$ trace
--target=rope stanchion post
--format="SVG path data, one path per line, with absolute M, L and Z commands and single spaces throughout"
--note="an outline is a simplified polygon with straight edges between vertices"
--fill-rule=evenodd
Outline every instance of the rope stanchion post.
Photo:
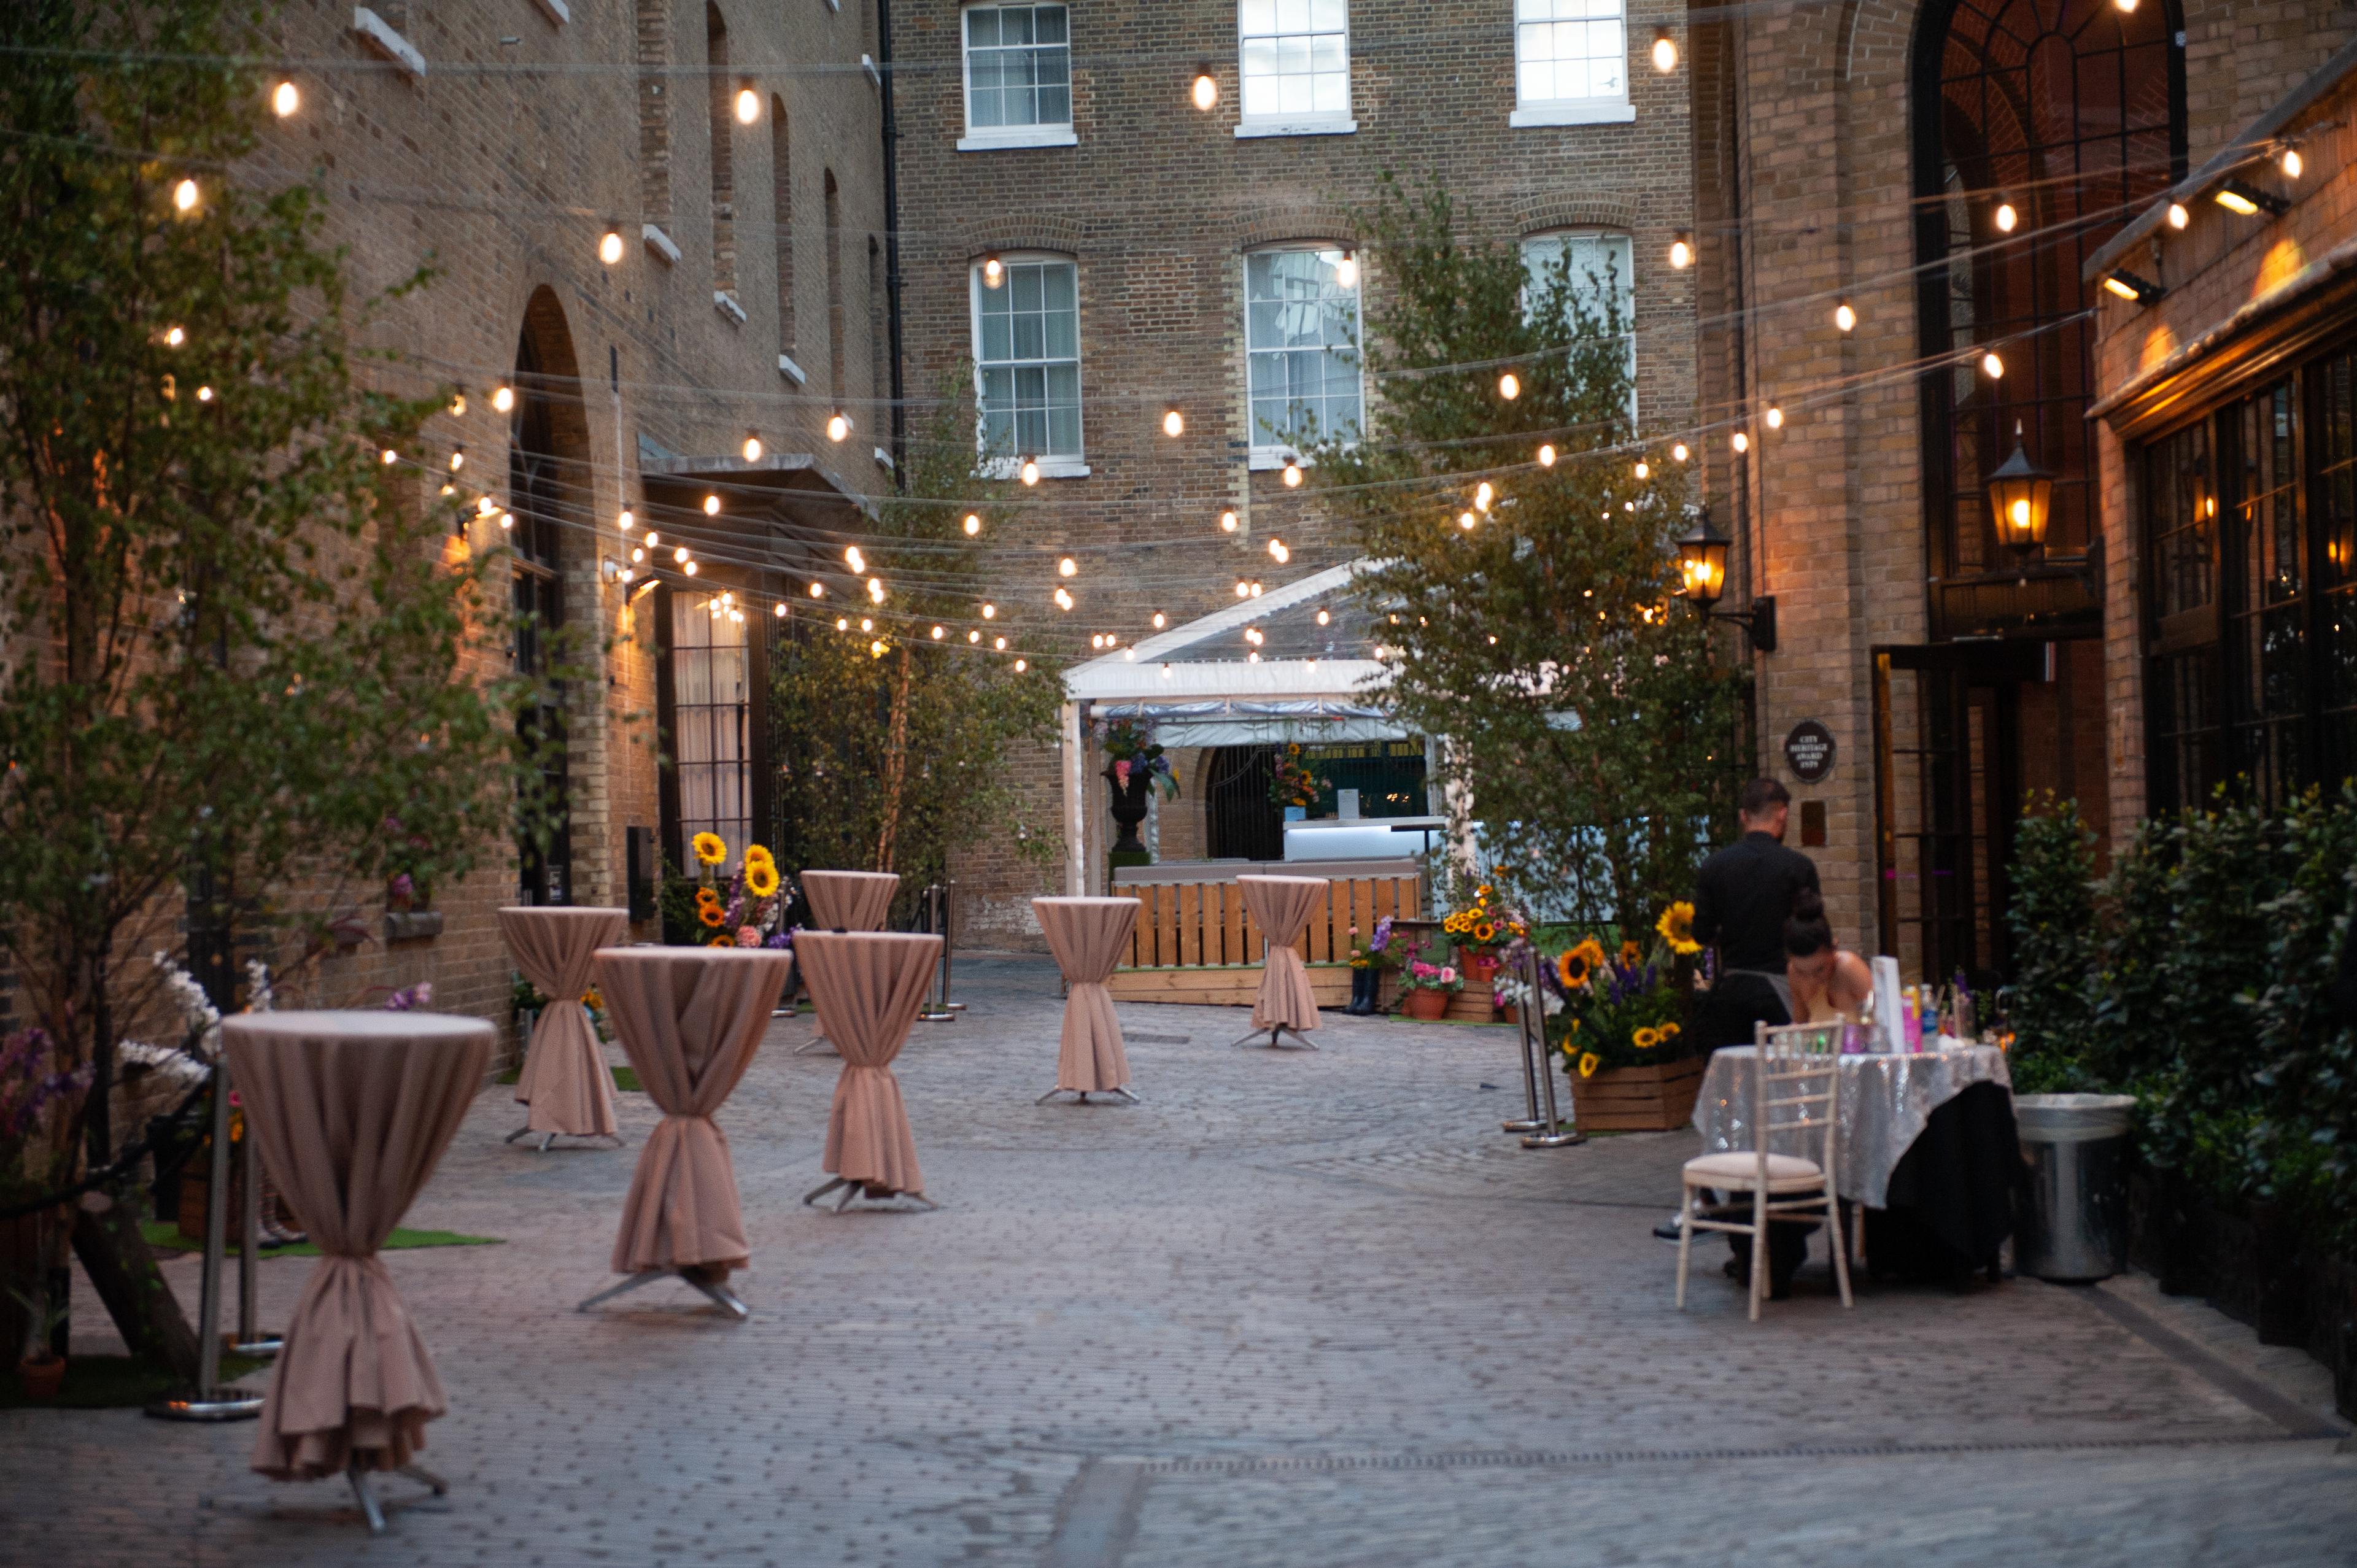
M 262 1172 L 256 1139 L 250 1134 L 242 1141 L 242 1239 L 239 1266 L 239 1326 L 234 1348 L 239 1355 L 262 1359 L 274 1358 L 283 1347 L 283 1339 L 276 1334 L 265 1334 L 258 1328 L 258 1260 L 261 1240 L 260 1223 Z
M 258 1417 L 264 1400 L 220 1388 L 221 1294 L 230 1193 L 230 1079 L 225 1055 L 213 1063 L 212 1144 L 207 1197 L 206 1234 L 200 1281 L 198 1387 L 188 1395 L 169 1397 L 145 1407 L 151 1417 L 185 1422 L 221 1422 Z M 245 1267 L 251 1268 L 253 1244 L 249 1242 Z
M 942 960 L 936 965 L 924 1006 L 918 1015 L 919 1022 L 955 1022 L 957 1014 L 947 1005 L 948 973 L 945 889 L 939 883 L 927 886 L 921 897 L 925 929 L 928 933 L 942 935 Z
M 942 961 L 942 998 L 943 1006 L 952 1012 L 965 1011 L 966 1004 L 952 998 L 952 961 L 954 942 L 954 878 L 942 885 L 942 934 L 943 940 Z
M 1583 1144 L 1587 1138 L 1573 1126 L 1566 1129 L 1558 1112 L 1551 1066 L 1545 1058 L 1545 1025 L 1539 955 L 1534 945 L 1525 945 L 1523 958 L 1525 1000 L 1520 1011 L 1523 1020 L 1526 1072 L 1536 1056 L 1536 1076 L 1544 1095 L 1544 1126 L 1520 1139 L 1524 1149 L 1545 1149 Z
M 1537 1079 L 1545 1074 L 1544 1011 L 1534 993 L 1528 993 L 1517 1010 L 1518 1033 L 1526 1103 L 1525 1117 L 1502 1121 L 1501 1131 L 1511 1134 L 1526 1134 L 1550 1130 L 1550 1123 L 1540 1119 Z M 1534 1032 L 1533 1015 L 1535 1010 L 1539 1015 Z

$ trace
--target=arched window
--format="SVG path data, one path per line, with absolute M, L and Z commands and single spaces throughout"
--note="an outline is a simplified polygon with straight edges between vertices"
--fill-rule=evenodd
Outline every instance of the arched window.
M 773 94 L 770 101 L 773 233 L 779 333 L 779 354 L 789 361 L 796 351 L 794 308 L 791 156 L 790 123 L 783 99 Z
M 732 103 L 737 91 L 729 75 L 729 43 L 726 25 L 716 5 L 705 5 L 707 89 L 709 121 L 714 290 L 717 294 L 735 295 L 736 276 L 733 225 L 734 207 Z
M 2098 512 L 2093 446 L 2085 418 L 2092 386 L 2093 291 L 2080 280 L 2083 260 L 2180 176 L 2185 159 L 2183 70 L 2176 5 L 2157 1 L 2123 11 L 2115 0 L 1954 0 L 1924 7 L 1915 50 L 1915 185 L 1921 347 L 1925 361 L 1922 438 L 1933 641 L 1979 633 L 2095 625 L 2101 609 L 2074 574 L 2023 575 L 1995 542 L 1983 481 L 2011 452 L 2017 422 L 2031 457 L 2058 476 L 2047 542 L 2050 553 L 2079 553 L 2095 534 Z

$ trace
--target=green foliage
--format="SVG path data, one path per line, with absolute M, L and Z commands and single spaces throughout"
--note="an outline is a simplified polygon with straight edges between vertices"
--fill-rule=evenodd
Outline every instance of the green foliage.
M 1370 405 L 1366 443 L 1324 442 L 1310 474 L 1329 507 L 1351 522 L 1370 567 L 1359 580 L 1395 678 L 1377 697 L 1411 730 L 1448 736 L 1440 781 L 1464 787 L 1497 859 L 1493 875 L 1521 898 L 1564 910 L 1582 925 L 1647 924 L 1686 888 L 1702 847 L 1731 831 L 1734 794 L 1747 772 L 1744 671 L 1713 659 L 1708 624 L 1680 601 L 1674 539 L 1687 527 L 1682 467 L 1659 463 L 1639 481 L 1618 279 L 1572 275 L 1568 254 L 1534 278 L 1512 246 L 1460 242 L 1445 193 L 1408 197 L 1388 185 L 1379 208 L 1361 219 L 1369 239 L 1365 359 L 1383 389 Z M 1516 373 L 1522 391 L 1510 402 L 1497 392 L 1501 369 Z M 1543 441 L 1560 454 L 1550 468 L 1534 459 Z M 1486 516 L 1477 509 L 1484 479 L 1495 488 Z
M 878 635 L 837 630 L 832 613 L 796 614 L 781 624 L 770 660 L 770 724 L 779 762 L 774 852 L 782 866 L 888 870 L 901 873 L 903 899 L 946 875 L 951 853 L 998 834 L 1027 858 L 1052 862 L 1062 842 L 1051 827 L 1026 822 L 1006 763 L 1015 748 L 1051 742 L 1061 690 L 1060 671 L 1036 658 L 1017 672 L 1013 653 L 924 634 L 931 618 L 963 619 L 984 596 L 984 547 L 963 534 L 963 517 L 978 512 L 989 535 L 1006 521 L 1006 485 L 974 476 L 971 376 L 946 383 L 933 428 L 910 445 L 909 489 L 887 503 L 861 546 L 871 570 L 896 585 Z
M 242 908 L 267 907 L 299 875 L 377 881 L 397 862 L 423 883 L 459 875 L 509 833 L 527 779 L 514 717 L 524 693 L 468 679 L 466 659 L 478 631 L 499 632 L 500 595 L 484 592 L 492 562 L 452 544 L 451 515 L 431 516 L 415 467 L 378 462 L 380 446 L 407 449 L 440 398 L 404 401 L 366 388 L 350 340 L 373 305 L 350 295 L 339 253 L 322 245 L 323 197 L 311 186 L 249 189 L 221 172 L 250 167 L 264 111 L 253 13 L 215 0 L 40 2 L 8 8 L 0 33 L 0 496 L 8 573 L 0 611 L 0 755 L 9 759 L 0 811 L 0 938 L 38 1020 L 99 1072 L 85 1109 L 103 1107 L 113 1041 L 145 1000 L 150 949 L 177 946 L 181 884 L 199 870 Z M 171 193 L 182 177 L 196 178 L 200 199 L 178 212 Z
M 2343 1249 L 2357 1243 L 2357 1034 L 2335 1014 L 2330 995 L 2350 926 L 2357 864 L 2357 784 L 2329 798 L 2314 791 L 2273 812 L 2221 791 L 2209 807 L 2145 822 L 2088 899 L 2089 839 L 2072 809 L 2047 804 L 2022 822 L 2010 918 L 2022 969 L 2013 991 L 2017 1088 L 2134 1091 L 2139 1098 L 2142 1153 L 2225 1200 L 2280 1199 Z

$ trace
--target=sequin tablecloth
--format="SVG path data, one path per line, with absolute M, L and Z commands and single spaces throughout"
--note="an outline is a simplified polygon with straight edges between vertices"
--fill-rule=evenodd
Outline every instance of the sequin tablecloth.
M 1835 1186 L 1841 1197 L 1878 1208 L 1886 1206 L 1891 1175 L 1929 1122 L 1932 1112 L 1972 1086 L 1985 1082 L 2011 1089 L 2005 1054 L 1993 1047 L 1979 1046 L 1917 1054 L 1860 1054 L 1841 1056 L 1840 1130 Z M 1753 1047 L 1728 1047 L 1713 1054 L 1693 1112 L 1693 1122 L 1703 1136 L 1705 1154 L 1749 1150 L 1754 1146 L 1749 1111 Z

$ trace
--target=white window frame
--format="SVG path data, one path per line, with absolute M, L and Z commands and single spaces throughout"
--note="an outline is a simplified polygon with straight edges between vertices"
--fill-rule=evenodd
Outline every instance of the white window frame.
M 1340 246 L 1312 242 L 1290 242 L 1255 247 L 1243 254 L 1242 301 L 1244 306 L 1243 338 L 1245 356 L 1243 391 L 1249 445 L 1248 469 L 1254 472 L 1278 469 L 1294 461 L 1308 463 L 1297 447 L 1285 441 L 1273 439 L 1254 411 L 1253 360 L 1256 349 L 1252 336 L 1251 264 L 1253 257 L 1283 252 L 1305 252 L 1331 256 L 1338 262 L 1348 252 Z M 1358 351 L 1358 424 L 1363 432 L 1367 402 L 1363 338 L 1364 327 L 1363 309 L 1364 260 L 1360 260 L 1357 281 L 1350 286 L 1354 342 Z M 1257 351 L 1268 353 L 1287 351 L 1270 348 Z
M 987 456 L 984 377 L 986 367 L 983 337 L 983 303 L 989 287 L 983 279 L 984 263 L 978 260 L 969 265 L 971 349 L 974 363 L 977 410 L 976 451 L 981 456 L 977 471 L 988 478 L 1016 478 L 1026 456 L 1037 462 L 1042 478 L 1078 478 L 1090 477 L 1091 469 L 1086 457 L 1085 384 L 1082 379 L 1077 260 L 1071 256 L 1045 252 L 1005 252 L 997 258 L 1007 271 L 1018 265 L 1060 265 L 1071 268 L 1074 286 L 1074 368 L 1076 386 L 1076 417 L 1081 422 L 1079 452 L 1056 455 L 1020 452 L 995 456 Z M 999 289 L 1012 287 L 1012 275 L 1003 277 Z
M 1636 429 L 1639 411 L 1636 309 L 1635 249 L 1632 236 L 1626 231 L 1605 228 L 1558 228 L 1532 232 L 1522 237 L 1519 247 L 1526 278 L 1530 275 L 1533 248 L 1553 242 L 1616 241 L 1621 250 L 1619 285 L 1621 295 L 1622 320 L 1627 338 L 1627 363 L 1629 385 L 1629 415 L 1632 432 Z M 1579 284 L 1580 273 L 1571 274 L 1575 286 Z
M 1588 97 L 1529 100 L 1522 98 L 1523 27 L 1527 25 L 1520 14 L 1522 0 L 1508 0 L 1515 40 L 1514 77 L 1516 105 L 1510 114 L 1510 126 L 1516 128 L 1624 123 L 1632 122 L 1636 113 L 1628 93 L 1632 72 L 1629 57 L 1629 23 L 1627 0 L 1620 0 L 1620 26 L 1621 34 L 1622 92 L 1619 97 Z
M 1077 135 L 1069 112 L 1071 94 L 1071 5 L 1061 5 L 1066 16 L 1065 56 L 1068 115 L 1063 122 L 1018 126 L 975 126 L 971 123 L 974 100 L 970 18 L 975 11 L 1010 8 L 991 0 L 962 6 L 959 15 L 959 48 L 964 133 L 955 145 L 960 152 L 969 152 L 1077 145 Z M 1017 8 L 1036 9 L 1036 5 L 1018 4 Z
M 1238 138 L 1354 134 L 1358 127 L 1351 112 L 1351 35 L 1348 0 L 1340 0 L 1342 13 L 1344 108 L 1340 113 L 1252 116 L 1243 107 L 1250 100 L 1244 79 L 1245 30 L 1245 5 L 1251 0 L 1240 0 L 1236 7 L 1239 120 L 1232 134 Z M 1280 38 L 1300 35 L 1279 33 L 1254 33 L 1250 38 Z M 1286 0 L 1275 0 L 1282 5 Z
M 751 640 L 744 623 L 710 615 L 711 594 L 673 589 L 671 598 L 671 654 L 667 673 L 673 707 L 673 763 L 678 784 L 678 837 L 679 865 L 689 865 L 688 847 L 695 832 L 717 832 L 738 854 L 751 832 L 749 692 L 753 673 Z M 685 665 L 701 660 L 703 701 L 682 703 L 682 694 L 695 686 Z M 717 655 L 733 655 L 734 690 L 724 697 L 716 665 L 727 662 Z M 699 641 L 682 641 L 682 628 L 692 627 L 706 633 Z

